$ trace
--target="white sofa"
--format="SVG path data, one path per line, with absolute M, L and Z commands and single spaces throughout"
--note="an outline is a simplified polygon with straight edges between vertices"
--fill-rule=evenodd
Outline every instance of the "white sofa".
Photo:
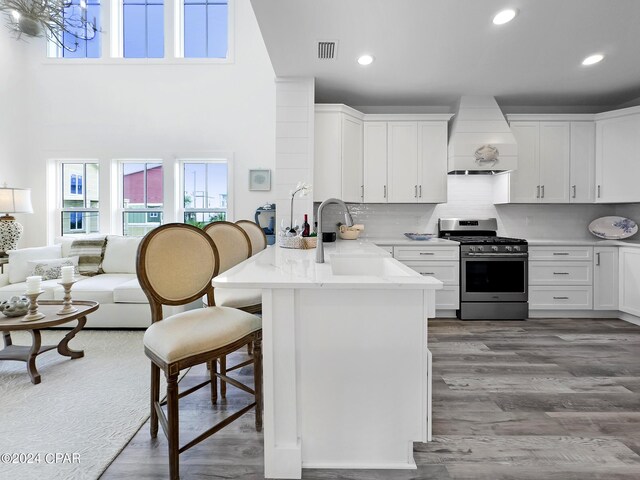
M 141 237 L 125 237 L 108 235 L 102 265 L 103 273 L 91 277 L 83 276 L 72 287 L 72 299 L 81 300 L 93 300 L 100 303 L 98 310 L 87 317 L 87 327 L 100 328 L 147 328 L 151 322 L 151 315 L 148 301 L 138 282 L 136 274 L 136 256 Z M 40 260 L 68 257 L 73 238 L 61 237 L 54 246 L 23 249 L 10 253 L 9 264 L 4 266 L 4 271 L 0 278 L 0 301 L 8 300 L 11 296 L 24 294 L 26 290 L 25 277 L 30 274 L 28 263 Z M 42 285 L 44 292 L 39 298 L 45 300 L 63 300 L 64 291 L 58 280 L 45 280 Z M 184 311 L 190 307 L 165 307 L 165 316 Z

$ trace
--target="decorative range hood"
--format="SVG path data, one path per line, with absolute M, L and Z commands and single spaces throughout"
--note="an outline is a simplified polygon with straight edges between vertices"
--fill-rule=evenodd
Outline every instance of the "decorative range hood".
M 517 169 L 517 143 L 495 99 L 490 96 L 461 96 L 458 108 L 451 127 L 448 146 L 448 174 L 493 174 Z

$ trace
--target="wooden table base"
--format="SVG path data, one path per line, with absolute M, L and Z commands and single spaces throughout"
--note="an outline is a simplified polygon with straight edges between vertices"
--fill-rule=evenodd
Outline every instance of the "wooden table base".
M 32 346 L 25 346 L 13 345 L 10 333 L 7 331 L 3 332 L 4 349 L 0 351 L 0 360 L 9 360 L 22 361 L 27 363 L 27 370 L 33 384 L 40 384 L 41 378 L 36 367 L 36 357 L 45 352 L 51 350 L 56 349 L 60 355 L 66 356 L 72 359 L 80 358 L 84 356 L 84 352 L 70 349 L 68 344 L 75 336 L 86 324 L 86 316 L 77 318 L 78 325 L 72 330 L 60 341 L 58 345 L 48 345 L 42 346 L 40 330 L 28 330 L 32 337 Z

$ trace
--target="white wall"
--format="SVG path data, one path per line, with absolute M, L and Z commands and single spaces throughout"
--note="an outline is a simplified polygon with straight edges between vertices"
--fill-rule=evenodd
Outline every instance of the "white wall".
M 27 245 L 43 244 L 53 239 L 53 231 L 47 229 L 47 184 L 45 172 L 48 159 L 70 157 L 100 159 L 102 177 L 108 174 L 110 160 L 120 158 L 145 158 L 162 159 L 165 163 L 165 177 L 174 175 L 175 157 L 205 157 L 217 152 L 232 153 L 234 158 L 234 219 L 253 218 L 253 212 L 258 206 L 275 200 L 275 192 L 248 192 L 248 169 L 269 167 L 275 175 L 275 94 L 274 73 L 249 0 L 235 0 L 235 62 L 228 64 L 215 64 L 196 61 L 191 64 L 169 59 L 158 61 L 108 59 L 96 62 L 52 61 L 43 58 L 42 49 L 34 49 L 28 68 L 30 80 L 29 141 L 32 148 L 28 161 L 35 213 L 27 220 Z M 165 197 L 175 199 L 175 192 L 166 192 L 172 181 L 169 177 L 165 182 Z M 165 210 L 165 221 L 174 221 L 175 212 Z M 108 230 L 110 226 L 107 219 L 100 228 Z
M 500 235 L 532 239 L 581 239 L 592 238 L 587 230 L 587 226 L 593 219 L 606 215 L 613 215 L 617 210 L 616 205 L 493 205 L 493 177 L 480 175 L 473 176 L 448 176 L 448 203 L 435 205 L 389 204 L 354 204 L 349 206 L 355 221 L 365 225 L 364 237 L 401 237 L 406 232 L 437 233 L 437 218 L 445 217 L 482 218 L 497 217 Z M 338 206 L 330 206 L 323 223 L 324 230 L 334 229 L 336 223 L 343 220 L 342 213 Z

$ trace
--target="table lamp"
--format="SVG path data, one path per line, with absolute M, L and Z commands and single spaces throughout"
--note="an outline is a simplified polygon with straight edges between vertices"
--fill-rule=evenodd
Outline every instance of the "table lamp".
M 16 249 L 19 240 L 23 232 L 23 226 L 15 220 L 15 218 L 9 214 L 18 213 L 33 213 L 31 201 L 31 189 L 13 188 L 5 186 L 0 187 L 0 213 L 5 213 L 0 218 L 0 257 L 7 257 L 6 251 Z

